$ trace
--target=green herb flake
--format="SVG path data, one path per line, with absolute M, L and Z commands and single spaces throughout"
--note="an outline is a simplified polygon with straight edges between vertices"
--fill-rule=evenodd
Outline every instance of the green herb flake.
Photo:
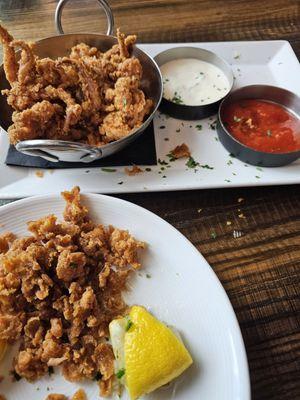
M 167 178 L 164 174 L 162 177 L 163 178 Z
M 225 179 L 225 183 L 226 182 L 230 183 L 231 181 L 229 179 Z
M 262 177 L 258 176 L 255 176 L 255 178 L 260 179 Z
M 164 141 L 169 141 L 169 138 L 166 137 L 165 139 L 164 137 Z
M 232 172 L 232 175 L 236 176 L 236 173 Z
M 162 166 L 160 169 L 162 171 L 166 170 L 164 169 L 166 168 Z
M 194 127 L 199 131 L 203 130 L 202 129 L 202 125 L 200 124 L 198 124 Z
M 232 153 L 230 153 L 229 156 L 233 158 L 235 158 L 235 155 Z
M 117 170 L 113 168 L 101 168 L 101 171 L 106 172 L 113 173 L 111 172 L 116 172 Z
M 219 142 L 219 141 L 218 137 L 214 137 L 215 141 Z
M 211 237 L 212 239 L 216 239 L 217 235 L 215 232 L 211 232 Z
M 269 128 L 267 131 L 267 136 L 270 137 L 272 136 L 272 132 Z
M 201 168 L 206 169 L 212 170 L 215 168 L 210 166 L 206 164 L 204 165 L 200 165 Z
M 126 333 L 128 330 L 129 332 L 129 329 L 133 326 L 133 322 L 131 321 L 129 317 L 128 316 L 127 322 L 125 328 Z
M 168 165 L 168 164 L 165 160 L 161 160 L 159 157 L 158 162 L 158 164 L 163 165 Z
M 210 129 L 215 130 L 216 130 L 217 121 L 216 120 L 209 125 L 210 127 Z
M 257 167 L 255 168 L 259 171 L 263 171 L 263 169 L 259 167 Z
M 125 368 L 121 369 L 116 373 L 116 377 L 119 379 L 121 379 L 125 374 L 125 369 L 123 369 Z
M 148 167 L 144 169 L 146 170 L 145 171 L 149 172 L 153 170 L 152 169 Z
M 199 163 L 195 161 L 193 157 L 190 156 L 188 160 L 185 165 L 189 168 L 195 168 L 200 165 L 199 164 Z
M 165 129 L 167 127 L 164 125 L 162 125 L 158 128 L 161 129 Z
M 236 55 L 235 53 L 234 59 L 239 59 L 241 55 L 237 53 Z
M 151 277 L 151 275 L 147 273 L 146 276 L 146 278 L 150 279 Z
M 183 104 L 183 101 L 180 95 L 177 94 L 177 92 L 175 92 L 173 97 L 172 97 L 171 101 L 177 104 Z
M 125 182 L 121 181 L 117 183 L 119 184 L 117 185 L 121 185 Z
M 174 162 L 176 159 L 171 151 L 170 153 L 169 153 L 166 155 L 169 159 L 170 162 Z

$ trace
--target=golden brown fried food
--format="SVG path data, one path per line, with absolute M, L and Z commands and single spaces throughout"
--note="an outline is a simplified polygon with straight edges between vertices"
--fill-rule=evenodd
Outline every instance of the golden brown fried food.
M 182 143 L 182 144 L 175 147 L 170 153 L 173 157 L 177 159 L 181 158 L 190 157 L 191 155 L 189 147 L 184 143 Z
M 75 187 L 72 191 L 62 193 L 66 203 L 63 221 L 59 221 L 53 214 L 27 224 L 31 236 L 20 238 L 8 233 L 0 235 L 0 338 L 12 343 L 20 339 L 20 346 L 13 365 L 15 372 L 29 381 L 33 381 L 48 373 L 49 367 L 61 367 L 64 377 L 71 381 L 100 378 L 99 385 L 103 396 L 111 393 L 114 376 L 114 357 L 111 345 L 107 341 L 109 323 L 115 318 L 125 313 L 127 308 L 122 296 L 129 276 L 137 269 L 141 267 L 138 257 L 138 251 L 144 248 L 145 244 L 133 238 L 128 232 L 111 226 L 107 227 L 90 220 L 87 208 L 81 204 L 79 188 Z M 64 399 L 53 394 L 51 398 Z
M 11 85 L 11 89 L 1 91 L 7 98 L 7 102 L 14 109 L 13 124 L 8 131 L 11 144 L 15 144 L 22 140 L 39 138 L 69 140 L 78 141 L 96 146 L 100 146 L 125 137 L 141 125 L 153 107 L 153 101 L 147 98 L 141 88 L 141 82 L 143 71 L 140 61 L 132 55 L 132 47 L 136 40 L 136 35 L 126 36 L 117 29 L 117 44 L 107 51 L 103 53 L 95 47 L 91 47 L 84 43 L 79 43 L 72 48 L 68 57 L 64 57 L 53 60 L 49 58 L 40 59 L 33 52 L 33 44 L 18 40 L 13 40 L 12 36 L 0 25 L 0 38 L 4 48 L 4 67 L 7 78 Z M 21 49 L 20 58 L 14 51 L 19 48 Z M 46 116 L 38 116 L 37 113 L 46 111 Z

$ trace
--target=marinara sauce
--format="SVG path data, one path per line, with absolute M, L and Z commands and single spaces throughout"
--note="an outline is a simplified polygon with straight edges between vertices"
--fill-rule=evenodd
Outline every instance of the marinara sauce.
M 282 153 L 296 151 L 300 149 L 300 120 L 285 108 L 278 104 L 262 100 L 252 99 L 245 99 L 228 105 L 224 111 L 224 123 L 228 131 L 240 142 L 256 150 L 271 153 Z

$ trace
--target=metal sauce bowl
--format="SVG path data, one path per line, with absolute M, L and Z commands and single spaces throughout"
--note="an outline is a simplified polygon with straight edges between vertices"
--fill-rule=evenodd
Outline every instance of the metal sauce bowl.
M 136 139 L 147 127 L 153 118 L 161 100 L 163 90 L 161 73 L 155 61 L 148 55 L 137 47 L 133 46 L 132 54 L 140 60 L 143 70 L 143 76 L 141 82 L 141 87 L 147 97 L 153 100 L 154 106 L 152 112 L 147 118 L 141 126 L 133 131 L 129 135 L 101 147 L 91 146 L 77 142 L 58 140 L 45 140 L 41 139 L 21 141 L 16 146 L 17 150 L 27 155 L 38 156 L 53 162 L 63 161 L 70 162 L 83 162 L 87 163 L 98 159 L 106 157 L 119 151 Z M 55 36 L 43 39 L 37 42 L 35 48 L 35 54 L 42 58 L 46 57 L 55 58 L 66 56 L 69 54 L 71 47 L 82 42 L 98 48 L 103 52 L 109 50 L 113 45 L 117 43 L 117 38 L 111 35 L 114 24 L 113 16 L 110 8 L 105 0 L 98 0 L 99 4 L 104 8 L 108 21 L 108 28 L 107 35 L 95 34 L 70 34 Z M 6 132 L 8 128 L 12 123 L 12 108 L 7 104 L 6 97 L 0 94 L 0 127 Z M 61 17 L 62 9 L 68 0 L 60 0 L 56 10 L 55 20 L 58 31 L 63 34 L 61 24 Z M 0 68 L 0 90 L 9 88 L 10 86 L 6 79 L 2 64 Z
M 221 103 L 218 114 L 217 131 L 220 141 L 229 152 L 237 158 L 249 164 L 267 167 L 277 167 L 286 165 L 296 160 L 300 157 L 300 150 L 283 153 L 269 153 L 256 150 L 238 141 L 227 129 L 223 122 L 227 106 L 232 103 L 240 100 L 253 99 L 263 100 L 273 102 L 284 107 L 300 119 L 300 98 L 295 94 L 285 89 L 273 86 L 263 85 L 249 85 L 236 90 L 227 96 Z
M 227 62 L 212 52 L 204 49 L 193 47 L 177 47 L 163 51 L 153 58 L 157 63 L 159 67 L 166 63 L 177 59 L 190 58 L 198 59 L 214 65 L 222 70 L 229 82 L 229 90 L 219 101 L 204 105 L 191 105 L 177 104 L 163 97 L 159 109 L 172 117 L 185 120 L 196 120 L 208 117 L 216 113 L 218 110 L 219 105 L 224 97 L 229 93 L 232 88 L 234 80 L 232 70 Z

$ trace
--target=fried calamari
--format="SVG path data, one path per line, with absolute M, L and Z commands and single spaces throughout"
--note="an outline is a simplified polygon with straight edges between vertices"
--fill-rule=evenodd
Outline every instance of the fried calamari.
M 66 379 L 72 381 L 100 378 L 99 384 L 102 395 L 110 395 L 114 375 L 114 357 L 112 348 L 108 341 L 108 326 L 111 320 L 125 313 L 127 308 L 122 297 L 122 291 L 126 289 L 126 283 L 132 272 L 141 266 L 138 260 L 138 250 L 144 248 L 145 244 L 134 239 L 127 231 L 94 223 L 88 216 L 88 210 L 80 201 L 79 187 L 63 194 L 66 204 L 63 221 L 59 222 L 54 214 L 28 223 L 28 229 L 32 236 L 17 238 L 9 232 L 0 236 L 0 338 L 11 343 L 20 340 L 19 351 L 15 358 L 13 367 L 15 372 L 29 381 L 33 381 L 46 374 L 50 368 L 60 366 Z
M 139 60 L 132 55 L 132 47 L 136 40 L 136 35 L 127 36 L 117 31 L 118 43 L 106 52 L 102 52 L 96 48 L 83 43 L 78 44 L 72 48 L 68 57 L 62 57 L 55 60 L 48 58 L 41 59 L 34 54 L 34 44 L 15 39 L 0 25 L 0 38 L 4 51 L 4 71 L 12 89 L 2 91 L 7 97 L 8 104 L 15 110 L 12 119 L 13 124 L 9 127 L 8 132 L 11 144 L 15 144 L 22 140 L 43 138 L 44 139 L 71 140 L 98 146 L 120 139 L 139 127 L 151 111 L 153 104 L 152 100 L 147 98 L 141 88 L 142 66 Z M 15 52 L 16 48 L 21 50 L 19 60 Z

